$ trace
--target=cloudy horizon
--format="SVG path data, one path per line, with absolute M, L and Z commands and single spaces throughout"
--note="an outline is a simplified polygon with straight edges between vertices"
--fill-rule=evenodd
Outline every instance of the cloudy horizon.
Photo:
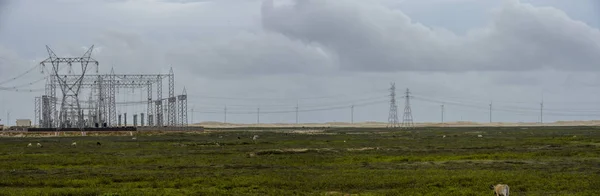
M 397 89 L 398 114 L 401 121 L 404 107 L 403 93 L 408 87 L 412 93 L 411 106 L 415 122 L 439 122 L 442 103 L 445 107 L 445 121 L 461 121 L 488 122 L 490 102 L 493 107 L 493 120 L 497 122 L 539 122 L 540 102 L 544 102 L 544 121 L 573 120 L 591 120 L 600 118 L 600 65 L 600 4 L 593 0 L 570 2 L 555 0 L 505 0 L 501 1 L 447 0 L 376 0 L 372 1 L 346 0 L 96 0 L 84 1 L 68 0 L 9 0 L 0 2 L 0 89 L 27 84 L 45 76 L 38 69 L 15 80 L 10 80 L 47 58 L 45 45 L 49 45 L 59 56 L 75 56 L 83 54 L 90 45 L 96 46 L 92 57 L 100 61 L 100 73 L 106 73 L 113 67 L 117 73 L 167 73 L 171 66 L 175 71 L 176 91 L 181 92 L 185 86 L 189 97 L 188 110 L 194 108 L 194 122 L 223 121 L 225 105 L 228 111 L 227 121 L 234 123 L 254 123 L 257 119 L 255 111 L 260 107 L 262 123 L 295 123 L 295 108 L 298 104 L 299 122 L 350 122 L 350 109 L 354 105 L 354 122 L 375 121 L 386 122 L 388 118 L 390 82 L 395 82 Z M 43 92 L 16 92 L 3 89 L 0 93 L 0 124 L 4 124 L 9 111 L 12 125 L 17 118 L 33 118 L 33 100 Z M 144 91 L 121 91 L 117 100 L 122 102 L 143 100 Z M 145 111 L 145 104 L 123 107 L 121 112 L 136 113 Z M 20 89 L 44 89 L 44 82 L 21 86 Z

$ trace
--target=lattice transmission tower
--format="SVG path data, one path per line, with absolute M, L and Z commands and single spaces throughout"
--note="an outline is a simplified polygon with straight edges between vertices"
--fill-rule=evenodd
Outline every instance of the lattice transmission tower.
M 186 126 L 188 125 L 188 121 L 187 98 L 187 94 L 185 86 L 182 93 L 182 94 L 177 96 L 178 101 L 179 117 L 179 121 L 178 119 L 179 126 Z
M 413 128 L 414 126 L 412 112 L 410 105 L 410 98 L 411 98 L 409 89 L 407 87 L 405 94 L 404 99 L 405 97 L 405 105 L 403 118 L 402 127 L 405 128 Z
M 174 85 L 174 75 L 173 70 L 171 67 L 168 76 L 168 80 L 169 84 L 168 89 L 169 96 L 167 100 L 168 101 L 167 108 L 167 120 L 168 118 L 167 125 L 170 126 L 177 126 L 177 107 L 176 109 L 177 102 L 177 98 L 174 93 L 175 89 Z
M 390 92 L 390 106 L 388 119 L 388 123 L 387 127 L 390 128 L 394 128 L 399 127 L 397 112 L 396 97 L 396 93 L 395 83 L 391 83 Z
M 92 64 L 96 65 L 96 74 L 98 70 L 98 62 L 94 59 L 90 57 L 94 47 L 93 45 L 80 57 L 69 57 L 67 58 L 59 57 L 47 46 L 46 46 L 49 56 L 50 57 L 39 63 L 45 67 L 47 63 L 52 65 L 53 74 L 51 74 L 58 83 L 62 92 L 62 96 L 59 114 L 58 128 L 76 128 L 83 129 L 85 125 L 84 116 L 79 98 L 81 88 L 83 79 L 88 69 L 88 64 L 92 63 Z M 77 75 L 75 82 L 66 81 L 68 79 L 59 76 L 59 72 L 64 64 L 68 65 L 69 74 Z M 81 69 L 79 73 L 77 73 L 73 70 L 72 63 L 81 63 Z

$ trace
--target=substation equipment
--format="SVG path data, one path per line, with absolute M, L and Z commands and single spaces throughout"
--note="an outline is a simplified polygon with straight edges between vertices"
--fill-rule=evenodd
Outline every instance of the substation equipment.
M 93 46 L 81 57 L 59 57 L 46 45 L 49 57 L 40 63 L 44 67 L 51 66 L 51 72 L 47 77 L 44 94 L 35 98 L 35 118 L 34 122 L 38 128 L 71 129 L 123 127 L 132 126 L 127 124 L 127 114 L 117 114 L 119 110 L 118 105 L 135 104 L 146 105 L 146 113 L 130 114 L 133 118 L 134 126 L 141 127 L 184 127 L 188 125 L 187 112 L 187 95 L 185 90 L 179 95 L 175 95 L 175 78 L 172 68 L 168 74 L 115 74 L 113 69 L 109 74 L 98 74 L 99 62 L 91 57 Z M 124 103 L 119 103 L 115 100 L 118 89 L 124 89 L 146 91 L 146 99 Z M 163 96 L 163 83 L 165 79 L 168 87 L 168 94 Z M 88 74 L 89 70 L 88 66 L 94 66 L 96 73 Z M 121 123 L 121 115 L 123 115 L 126 123 Z M 73 65 L 78 65 L 75 70 Z

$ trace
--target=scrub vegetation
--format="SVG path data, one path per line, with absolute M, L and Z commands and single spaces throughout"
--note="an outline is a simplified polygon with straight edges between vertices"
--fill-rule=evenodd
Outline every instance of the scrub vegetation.
M 593 127 L 531 127 L 473 128 L 418 128 L 409 130 L 361 128 L 323 128 L 312 131 L 301 129 L 269 129 L 247 128 L 211 130 L 185 133 L 144 132 L 131 136 L 100 135 L 51 137 L 0 137 L 0 195 L 346 195 L 494 195 L 489 185 L 498 183 L 509 184 L 512 195 L 600 195 L 600 129 Z M 252 140 L 253 135 L 260 135 L 259 139 Z M 27 147 L 27 143 L 34 143 L 33 147 Z M 35 147 L 38 142 L 42 144 L 41 148 Z

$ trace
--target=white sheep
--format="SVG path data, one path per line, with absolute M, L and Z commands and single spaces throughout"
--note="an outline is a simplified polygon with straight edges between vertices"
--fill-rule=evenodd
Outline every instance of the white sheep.
M 252 138 L 255 143 L 256 143 L 256 140 L 260 137 L 258 135 L 254 135 L 253 138 Z
M 478 138 L 482 138 L 483 136 L 482 135 L 478 135 Z
M 42 147 L 42 144 L 38 143 L 37 142 L 37 147 Z
M 496 185 L 490 185 L 490 189 L 494 190 L 494 194 L 497 196 L 509 196 L 509 186 L 506 184 L 498 184 Z
M 28 147 L 32 147 L 32 143 L 30 143 L 26 146 Z
M 77 145 L 76 142 L 74 142 L 70 145 L 72 146 L 76 146 Z
M 446 138 L 446 135 L 443 135 L 443 138 Z
M 137 138 L 135 137 L 133 137 L 132 140 L 137 140 Z

